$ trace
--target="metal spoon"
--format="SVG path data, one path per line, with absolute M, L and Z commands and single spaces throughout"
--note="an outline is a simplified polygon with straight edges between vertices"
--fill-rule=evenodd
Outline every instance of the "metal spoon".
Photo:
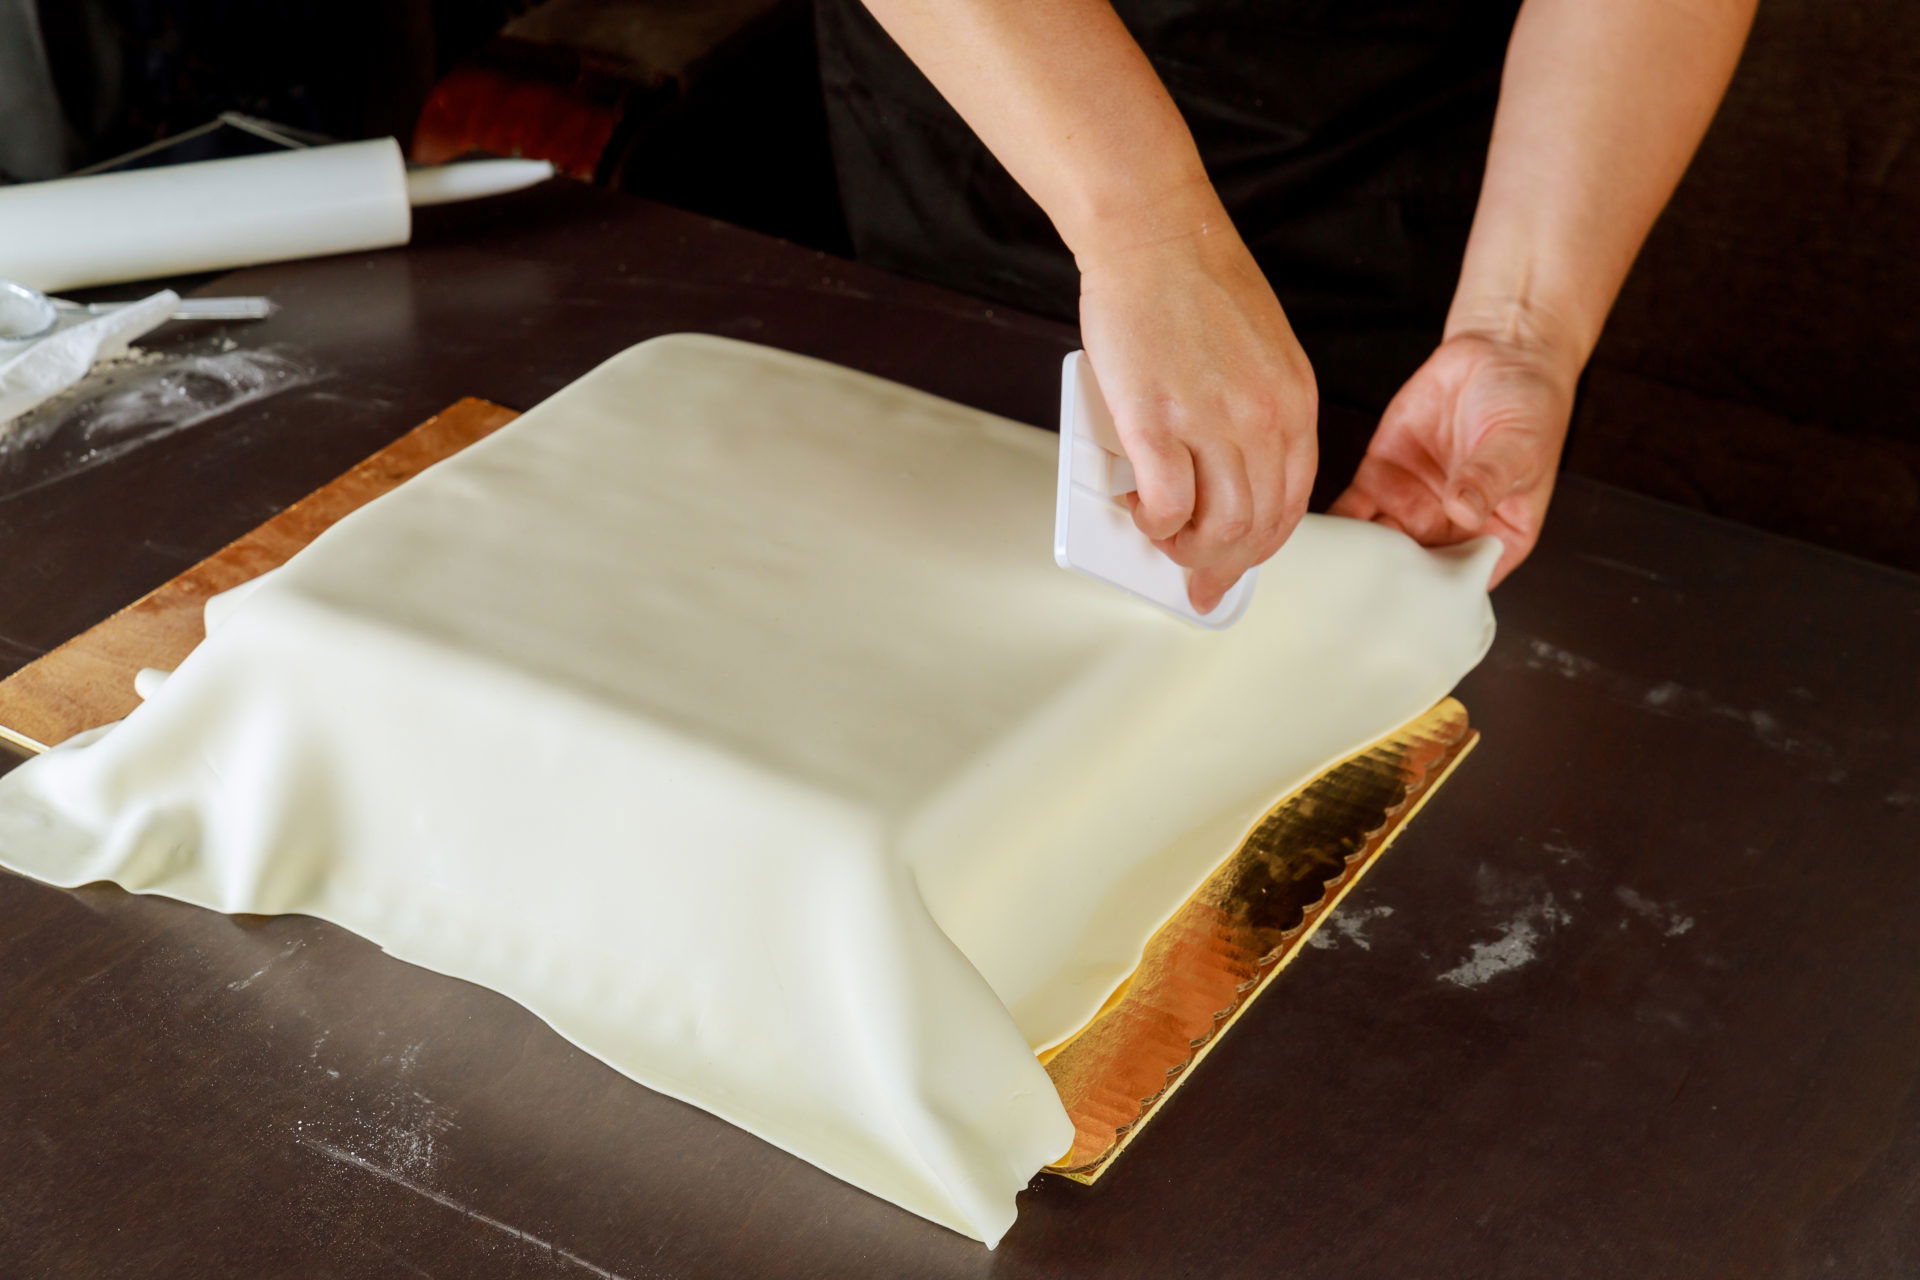
M 63 315 L 104 315 L 121 308 L 129 303 L 101 303 L 83 304 L 49 296 L 17 282 L 0 279 L 0 344 L 16 344 L 38 340 L 50 334 L 58 325 Z M 231 320 L 256 320 L 271 317 L 279 308 L 269 298 L 246 297 L 182 299 L 171 313 L 170 319 Z

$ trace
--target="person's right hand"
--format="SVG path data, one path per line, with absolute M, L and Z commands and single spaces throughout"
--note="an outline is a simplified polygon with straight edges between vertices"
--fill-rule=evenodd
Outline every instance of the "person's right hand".
M 1159 219 L 1154 236 L 1079 251 L 1082 338 L 1138 483 L 1133 516 L 1142 533 L 1189 571 L 1189 598 L 1197 612 L 1210 612 L 1243 574 L 1272 555 L 1293 531 L 1306 509 L 1317 460 L 1317 395 L 1312 371 L 1271 288 L 1209 189 L 1193 215 Z

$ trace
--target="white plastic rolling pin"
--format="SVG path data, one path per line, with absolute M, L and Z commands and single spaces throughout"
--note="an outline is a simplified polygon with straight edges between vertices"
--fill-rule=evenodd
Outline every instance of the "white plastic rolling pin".
M 410 239 L 412 203 L 426 203 L 511 190 L 551 176 L 551 167 L 536 161 L 482 161 L 408 173 L 399 145 L 389 138 L 243 157 L 0 187 L 0 275 L 46 292 L 402 245 Z

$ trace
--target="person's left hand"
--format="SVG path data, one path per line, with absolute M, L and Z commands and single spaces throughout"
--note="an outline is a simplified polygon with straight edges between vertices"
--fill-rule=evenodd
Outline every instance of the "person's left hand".
M 1331 514 L 1373 521 L 1401 530 L 1428 547 L 1454 544 L 1487 533 L 1500 539 L 1504 548 L 1489 585 L 1496 585 L 1530 553 L 1541 531 L 1570 419 L 1578 366 L 1549 347 L 1481 333 L 1462 333 L 1446 339 L 1389 404 L 1352 483 L 1330 508 Z

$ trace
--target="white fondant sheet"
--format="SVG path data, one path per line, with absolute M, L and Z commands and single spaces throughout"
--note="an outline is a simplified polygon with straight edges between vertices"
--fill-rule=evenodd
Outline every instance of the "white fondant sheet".
M 1311 517 L 1267 568 L 1248 618 L 1224 634 L 1195 630 L 1051 563 L 1054 444 L 1051 436 L 832 365 L 731 341 L 683 334 L 629 349 L 502 430 L 339 523 L 284 567 L 209 606 L 210 637 L 123 723 L 77 738 L 0 780 L 0 864 L 62 886 L 105 880 L 230 912 L 313 914 L 365 935 L 399 958 L 498 989 L 634 1080 L 701 1106 L 876 1194 L 989 1243 L 1013 1222 L 1015 1193 L 1070 1144 L 1070 1123 L 1034 1053 L 1077 1030 L 1135 964 L 1146 939 L 1281 793 L 1431 706 L 1478 660 L 1490 638 L 1489 545 L 1435 554 L 1378 525 Z

